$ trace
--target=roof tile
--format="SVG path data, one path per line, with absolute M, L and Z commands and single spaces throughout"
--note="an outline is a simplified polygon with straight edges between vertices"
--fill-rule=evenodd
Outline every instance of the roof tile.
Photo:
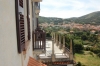
M 38 61 L 31 57 L 29 57 L 29 61 L 27 66 L 48 66 Z

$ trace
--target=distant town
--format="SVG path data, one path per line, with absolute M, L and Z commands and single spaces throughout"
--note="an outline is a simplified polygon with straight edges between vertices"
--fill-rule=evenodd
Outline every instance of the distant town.
M 98 31 L 99 33 L 100 29 L 100 25 L 97 25 L 85 24 L 74 23 L 74 22 L 66 24 L 64 21 L 61 25 L 61 23 L 58 23 L 58 25 L 54 25 L 54 23 L 52 21 L 49 25 L 49 23 L 44 23 L 38 24 L 43 27 L 45 28 L 48 27 L 52 26 L 50 27 L 60 27 L 68 29 L 68 28 L 71 29 L 84 30 L 89 30 L 93 32 Z

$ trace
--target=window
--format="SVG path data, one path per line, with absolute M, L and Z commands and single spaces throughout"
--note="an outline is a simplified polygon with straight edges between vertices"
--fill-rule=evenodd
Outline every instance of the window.
M 24 13 L 23 0 L 15 0 L 15 9 L 16 13 L 15 11 L 16 15 L 16 23 L 17 37 L 18 51 L 20 54 L 24 49 L 25 51 L 25 26 L 24 15 L 25 17 Z M 27 13 L 27 22 L 28 36 L 28 40 L 30 40 L 30 25 L 29 12 L 29 0 L 26 0 L 27 10 L 26 9 Z
M 21 53 L 21 51 L 25 50 L 25 35 L 24 22 L 24 11 L 23 4 L 23 0 L 15 0 L 15 7 L 16 11 L 15 9 L 16 13 L 16 24 L 17 36 L 17 40 L 18 48 L 18 52 Z

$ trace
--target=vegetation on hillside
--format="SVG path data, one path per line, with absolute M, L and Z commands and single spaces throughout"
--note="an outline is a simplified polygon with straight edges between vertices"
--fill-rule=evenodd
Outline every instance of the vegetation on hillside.
M 70 48 L 70 41 L 72 38 L 73 42 L 73 52 L 75 59 L 77 63 L 77 65 L 75 66 L 98 66 L 100 65 L 99 61 L 100 63 L 100 34 L 99 32 L 91 33 L 89 30 L 85 31 L 78 30 L 74 29 L 72 30 L 74 31 L 73 34 L 70 34 L 71 29 L 64 28 L 57 26 L 55 27 L 49 26 L 45 28 L 43 28 L 46 32 L 47 36 L 46 34 L 47 37 L 51 37 L 51 33 L 54 32 L 63 31 L 70 32 L 64 35 L 65 37 L 65 46 L 69 48 Z M 75 18 L 63 19 L 59 18 L 47 17 L 49 18 L 45 17 L 41 17 L 40 15 L 39 20 L 41 23 L 47 23 L 45 22 L 50 23 L 58 24 L 58 23 L 62 24 L 62 22 L 67 22 L 65 23 L 72 22 L 73 22 L 85 24 L 91 24 L 100 25 L 100 12 L 98 11 L 99 12 L 94 12 L 81 17 Z
M 71 34 L 69 33 L 64 35 L 65 37 L 65 46 L 69 48 L 70 48 L 70 39 L 74 40 L 73 41 L 73 50 L 74 52 L 73 53 L 75 57 L 75 59 L 78 64 L 77 66 L 97 66 L 100 64 L 98 63 L 100 60 L 100 40 L 99 42 L 100 38 L 99 33 L 94 33 L 94 34 L 89 31 L 74 31 L 73 34 Z M 59 27 L 48 27 L 43 29 L 46 31 L 48 37 L 50 37 L 50 36 L 52 32 L 56 32 L 57 33 L 59 31 L 63 31 L 69 32 L 70 30 L 70 29 L 67 31 L 66 29 Z M 92 64 L 93 59 L 94 61 Z M 90 60 L 92 61 L 89 61 Z
M 96 25 L 100 24 L 100 11 L 96 11 L 98 12 L 94 12 L 83 16 L 79 17 L 76 18 L 76 17 L 64 19 L 60 18 L 52 17 L 44 17 L 40 16 L 39 18 L 39 22 L 42 23 L 51 23 L 58 24 L 58 23 L 62 24 L 63 22 L 67 23 L 72 22 L 84 24 L 92 24 Z

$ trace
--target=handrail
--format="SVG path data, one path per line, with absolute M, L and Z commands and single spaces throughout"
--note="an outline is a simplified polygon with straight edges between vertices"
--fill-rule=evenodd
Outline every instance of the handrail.
M 70 51 L 66 46 L 65 49 L 67 49 L 70 53 Z
M 70 53 L 70 50 L 66 47 L 65 46 L 64 54 L 66 55 L 66 53 L 69 57 Z

